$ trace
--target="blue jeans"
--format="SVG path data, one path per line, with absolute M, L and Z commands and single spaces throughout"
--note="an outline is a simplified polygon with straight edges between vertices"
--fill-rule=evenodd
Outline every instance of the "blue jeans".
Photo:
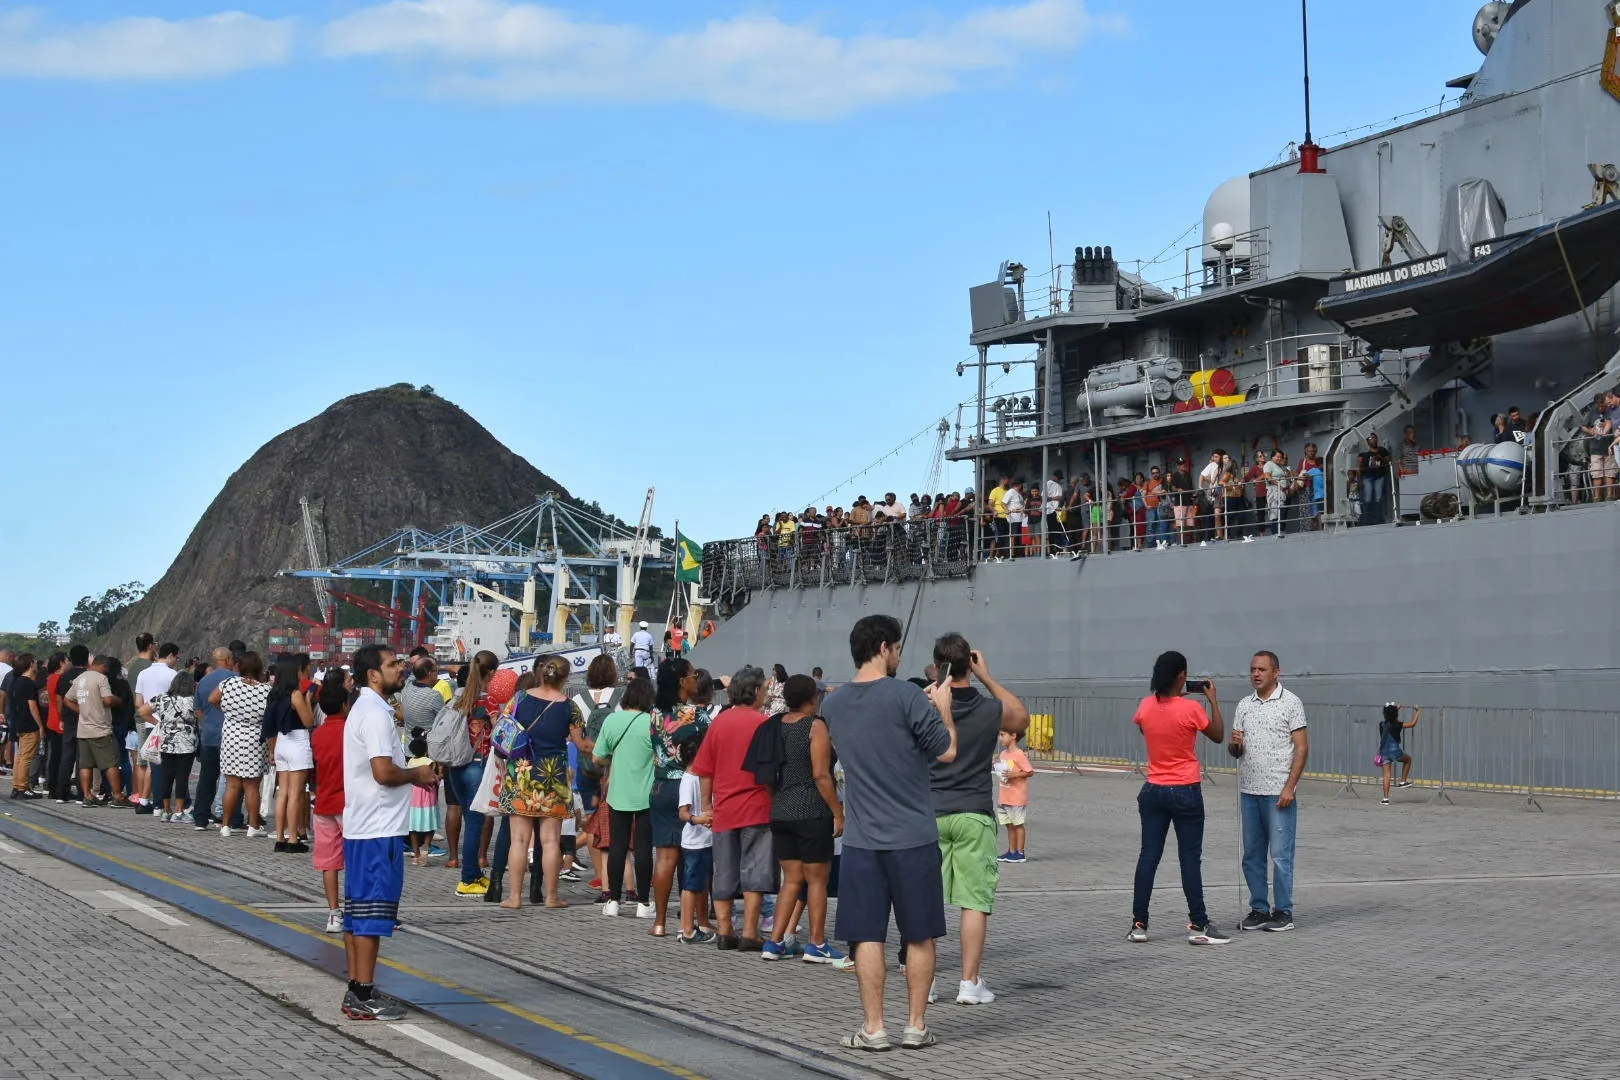
M 466 765 L 447 769 L 446 780 L 453 785 L 457 800 L 462 808 L 461 882 L 467 884 L 479 881 L 483 875 L 478 856 L 485 815 L 471 810 L 483 776 L 485 761 L 476 759 Z
M 1389 478 L 1387 474 L 1382 473 L 1362 477 L 1361 525 L 1384 523 L 1384 500 L 1388 490 Z
M 511 835 L 510 828 L 510 818 L 503 814 L 499 819 L 499 823 L 493 839 L 490 860 L 490 865 L 492 873 L 504 873 L 510 848 Z
M 1169 541 L 1171 530 L 1170 526 L 1171 512 L 1170 507 L 1161 502 L 1159 506 L 1146 508 L 1148 543 L 1156 543 L 1161 540 Z
M 1189 920 L 1194 926 L 1203 926 L 1207 921 L 1201 874 L 1201 850 L 1206 813 L 1200 784 L 1170 786 L 1145 783 L 1138 796 L 1142 833 L 1141 849 L 1134 879 L 1133 920 L 1147 926 L 1149 903 L 1156 873 L 1171 826 L 1175 826 L 1182 883 L 1188 906 Z
M 1285 809 L 1278 809 L 1276 795 L 1253 795 L 1245 793 L 1241 795 L 1243 834 L 1243 871 L 1250 893 L 1251 911 L 1292 911 L 1293 864 L 1298 805 L 1297 801 Z M 1270 857 L 1273 889 L 1268 903 L 1267 873 L 1268 853 Z

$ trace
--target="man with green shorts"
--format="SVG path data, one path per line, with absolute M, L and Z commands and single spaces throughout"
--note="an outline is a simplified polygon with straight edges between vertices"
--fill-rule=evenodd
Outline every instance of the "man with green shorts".
M 960 1004 L 989 1004 L 996 999 L 981 977 L 980 964 L 998 882 L 997 829 L 992 784 L 992 767 L 1002 730 L 1020 735 L 1028 728 L 1029 712 L 1019 699 L 992 679 L 985 660 L 960 633 L 948 633 L 935 641 L 934 659 L 942 678 L 949 679 L 952 696 L 951 710 L 958 729 L 958 754 L 951 763 L 934 762 L 931 767 L 931 791 L 938 826 L 945 902 L 961 908 L 962 972 L 956 1001 Z M 991 696 L 986 696 L 971 684 L 975 676 Z

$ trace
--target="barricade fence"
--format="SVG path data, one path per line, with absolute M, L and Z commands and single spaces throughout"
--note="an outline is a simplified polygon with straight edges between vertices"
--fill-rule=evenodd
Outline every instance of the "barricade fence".
M 1439 706 L 1425 708 L 1416 727 L 1403 731 L 1403 751 L 1413 759 L 1413 785 L 1440 793 L 1451 789 L 1521 794 L 1532 803 L 1539 797 L 1620 799 L 1620 725 L 1614 713 L 1551 708 L 1528 709 Z M 1031 696 L 1023 699 L 1033 716 L 1028 741 L 1032 758 L 1049 764 L 1146 769 L 1145 743 L 1132 720 L 1140 699 Z M 1347 792 L 1382 783 L 1382 767 L 1374 762 L 1380 751 L 1381 705 L 1313 705 L 1306 703 L 1311 753 L 1304 773 L 1310 779 L 1342 782 Z M 1198 738 L 1198 757 L 1216 785 L 1237 766 L 1224 746 Z M 1230 732 L 1236 709 L 1236 701 L 1222 701 L 1222 713 Z M 1402 708 L 1402 721 L 1411 721 L 1411 709 Z M 1399 781 L 1401 769 L 1396 763 L 1394 779 Z

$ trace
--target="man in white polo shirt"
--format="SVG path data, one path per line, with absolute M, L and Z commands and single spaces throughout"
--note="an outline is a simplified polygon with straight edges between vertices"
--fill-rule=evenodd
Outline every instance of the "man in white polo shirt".
M 405 769 L 406 759 L 388 697 L 400 691 L 405 682 L 405 663 L 386 647 L 370 645 L 354 653 L 353 673 L 362 690 L 346 721 L 343 746 L 345 804 L 342 817 L 346 895 L 343 922 L 350 980 L 341 1011 L 353 1020 L 403 1020 L 404 1008 L 375 994 L 373 983 L 381 938 L 393 936 L 404 882 L 403 851 L 408 831 L 411 783 L 436 783 L 438 776 L 434 765 Z
M 1280 932 L 1293 930 L 1292 904 L 1294 855 L 1297 815 L 1296 788 L 1309 756 L 1306 715 L 1299 697 L 1279 685 L 1280 665 L 1275 652 L 1259 651 L 1251 659 L 1251 683 L 1256 691 L 1238 702 L 1231 741 L 1234 754 L 1238 754 L 1243 830 L 1243 872 L 1250 891 L 1251 910 L 1241 923 L 1241 929 Z M 1272 888 L 1268 894 L 1267 863 L 1269 854 L 1272 873 Z

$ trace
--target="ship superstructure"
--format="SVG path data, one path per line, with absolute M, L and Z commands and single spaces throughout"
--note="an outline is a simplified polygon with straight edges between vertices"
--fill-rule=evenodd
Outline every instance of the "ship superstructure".
M 981 508 L 1002 475 L 1029 480 L 1033 508 L 1046 477 L 1088 475 L 1096 489 L 1188 458 L 1195 476 L 1218 449 L 1244 468 L 1259 450 L 1283 449 L 1294 467 L 1308 443 L 1320 449 L 1325 493 L 1319 516 L 1282 534 L 1138 552 L 1108 530 L 1083 559 L 1022 558 L 986 565 L 988 529 L 970 523 L 959 534 L 911 525 L 874 560 L 871 545 L 820 538 L 813 553 L 750 540 L 706 545 L 704 592 L 731 618 L 697 653 L 697 661 L 722 671 L 743 660 L 839 670 L 853 619 L 882 609 L 909 621 L 912 642 L 960 628 L 997 659 L 997 674 L 1028 694 L 1123 696 L 1140 690 L 1157 651 L 1181 647 L 1204 671 L 1241 675 L 1254 648 L 1276 648 L 1293 683 L 1320 701 L 1397 700 L 1604 709 L 1617 652 L 1620 591 L 1613 580 L 1620 503 L 1592 500 L 1585 410 L 1596 391 L 1620 384 L 1615 296 L 1620 257 L 1620 4 L 1594 0 L 1525 0 L 1483 6 L 1472 29 L 1484 56 L 1477 73 L 1451 81 L 1461 100 L 1435 114 L 1337 146 L 1302 145 L 1288 160 L 1221 184 L 1205 202 L 1201 227 L 1174 279 L 1139 271 L 1100 234 L 1079 245 L 1072 262 L 1038 277 L 1014 261 L 969 294 L 974 362 L 957 367 L 980 391 L 960 412 L 950 457 L 974 462 Z M 1359 468 L 1373 435 L 1395 452 L 1375 515 L 1360 503 Z M 1498 439 L 1489 418 L 1518 407 L 1523 429 Z M 1423 452 L 1403 470 L 1398 448 L 1409 424 Z M 1036 555 L 1054 550 L 1038 512 L 1031 520 Z M 1011 392 L 997 370 L 1034 373 Z

